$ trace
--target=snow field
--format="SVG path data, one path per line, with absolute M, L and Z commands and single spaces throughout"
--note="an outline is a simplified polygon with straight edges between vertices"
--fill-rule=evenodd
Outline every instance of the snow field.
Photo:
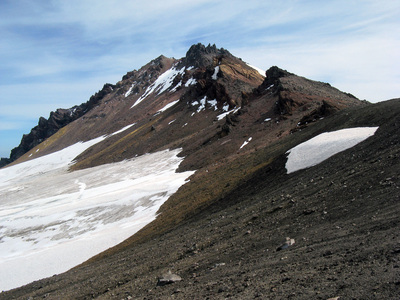
M 355 128 L 351 128 L 330 132 L 323 133 L 307 141 L 296 146 L 288 151 L 289 155 L 286 164 L 287 174 L 316 165 L 327 159 L 335 154 L 350 148 L 363 141 L 374 134 L 379 127 L 357 127 Z
M 155 219 L 158 209 L 186 180 L 193 172 L 175 173 L 182 159 L 177 157 L 180 150 L 167 150 L 120 162 L 72 172 L 68 172 L 68 167 L 77 155 L 96 143 L 106 138 L 104 136 L 85 143 L 78 143 L 55 153 L 0 170 L 0 290 L 8 290 L 41 278 L 66 271 L 95 255 L 121 242 Z

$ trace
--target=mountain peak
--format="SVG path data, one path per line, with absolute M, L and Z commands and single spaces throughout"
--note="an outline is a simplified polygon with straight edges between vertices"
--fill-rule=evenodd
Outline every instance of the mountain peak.
M 209 65 L 213 62 L 213 58 L 217 56 L 224 55 L 231 55 L 228 51 L 223 48 L 218 49 L 215 44 L 206 46 L 200 43 L 191 46 L 186 54 L 186 63 L 191 66 L 198 67 L 205 67 Z

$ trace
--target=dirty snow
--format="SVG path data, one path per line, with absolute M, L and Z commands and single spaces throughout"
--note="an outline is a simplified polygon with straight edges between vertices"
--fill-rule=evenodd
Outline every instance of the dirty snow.
M 75 144 L 60 151 L 9 167 L 0 169 L 0 291 L 14 288 L 44 277 L 63 272 L 83 262 L 93 256 L 121 242 L 155 219 L 159 207 L 182 185 L 193 172 L 175 173 L 182 159 L 178 157 L 179 149 L 171 151 L 167 150 L 120 162 L 72 172 L 67 171 L 76 156 L 93 145 L 107 138 L 103 136 L 90 141 Z
M 363 141 L 374 134 L 379 127 L 358 127 L 356 128 L 351 128 L 330 132 L 323 133 L 307 141 L 296 146 L 288 151 L 289 155 L 286 164 L 287 174 L 291 173 L 296 171 L 316 165 L 337 153 L 350 148 Z

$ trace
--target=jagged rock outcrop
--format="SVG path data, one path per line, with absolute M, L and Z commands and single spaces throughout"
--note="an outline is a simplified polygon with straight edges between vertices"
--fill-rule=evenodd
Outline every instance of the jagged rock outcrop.
M 54 134 L 60 129 L 82 116 L 93 108 L 106 95 L 112 91 L 114 86 L 112 84 L 106 83 L 101 90 L 94 95 L 86 102 L 68 109 L 64 109 L 60 108 L 53 112 L 51 112 L 48 119 L 41 117 L 39 118 L 38 125 L 31 129 L 30 134 L 24 134 L 22 138 L 19 146 L 12 149 L 9 159 L 3 159 L 2 161 L 6 162 L 5 165 L 14 161 L 39 144 Z
M 260 94 L 261 93 L 266 90 L 268 90 L 271 86 L 275 86 L 278 87 L 279 85 L 279 79 L 285 77 L 289 76 L 294 74 L 288 72 L 288 71 L 281 69 L 280 68 L 276 66 L 272 66 L 265 72 L 266 76 L 264 81 L 257 90 Z M 279 88 L 276 89 L 279 90 Z
M 9 164 L 10 162 L 11 164 L 11 160 L 8 158 L 0 158 L 0 168 Z
M 311 80 L 301 77 L 275 66 L 266 71 L 266 76 L 264 81 L 255 91 L 256 95 L 274 94 L 278 97 L 274 107 L 274 114 L 281 116 L 286 117 L 295 111 L 308 110 L 312 111 L 309 115 L 304 117 L 303 123 L 310 119 L 314 119 L 317 115 L 320 117 L 326 116 L 334 111 L 340 110 L 347 106 L 360 105 L 360 100 L 348 93 L 344 93 L 333 87 L 330 84 Z
M 213 64 L 217 59 L 217 61 L 223 56 L 232 56 L 229 51 L 222 48 L 218 49 L 215 44 L 206 46 L 200 43 L 192 45 L 187 52 L 185 57 L 184 62 L 187 66 L 192 66 L 195 68 L 205 68 Z

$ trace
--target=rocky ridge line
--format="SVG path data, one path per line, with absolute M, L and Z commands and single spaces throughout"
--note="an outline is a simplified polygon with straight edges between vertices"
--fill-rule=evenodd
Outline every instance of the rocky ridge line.
M 49 118 L 39 117 L 38 125 L 32 128 L 29 134 L 24 134 L 19 145 L 11 150 L 10 158 L 1 158 L 0 167 L 4 166 L 16 160 L 30 150 L 54 134 L 60 129 L 77 119 L 81 117 L 98 104 L 106 95 L 112 91 L 115 86 L 106 82 L 101 90 L 92 96 L 90 98 L 87 102 L 72 107 L 68 109 L 59 108 L 55 111 L 50 112 Z

